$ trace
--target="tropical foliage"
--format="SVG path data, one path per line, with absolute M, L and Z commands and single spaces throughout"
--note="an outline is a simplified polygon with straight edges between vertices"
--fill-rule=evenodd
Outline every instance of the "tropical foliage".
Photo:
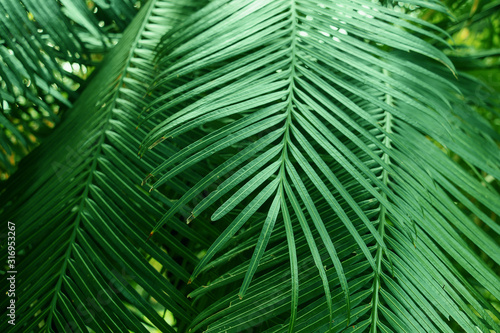
M 30 133 L 16 123 L 13 111 L 19 96 L 46 111 L 54 104 L 68 106 L 55 129 L 41 139 L 42 143 L 22 160 L 18 171 L 0 186 L 0 219 L 16 223 L 16 326 L 3 321 L 0 327 L 17 332 L 45 331 L 64 332 L 248 332 L 500 332 L 500 226 L 496 218 L 500 213 L 500 161 L 497 93 L 472 75 L 485 76 L 496 64 L 497 50 L 477 50 L 477 46 L 452 48 L 452 39 L 486 21 L 498 25 L 497 3 L 463 2 L 447 5 L 433 0 L 399 3 L 358 0 L 280 0 L 144 1 L 135 17 L 134 3 L 94 1 L 100 10 L 92 12 L 84 1 L 10 1 L 0 4 L 2 32 L 0 71 L 2 86 L 2 146 L 6 162 L 17 143 Z M 96 68 L 89 77 L 60 72 L 64 62 Z M 2 261 L 7 260 L 7 240 L 2 240 Z M 52 11 L 62 18 L 56 22 L 49 16 Z M 500 44 L 493 33 L 484 38 Z M 13 21 L 14 14 L 29 17 Z M 100 25 L 97 13 L 106 17 Z
M 79 94 L 74 90 L 81 85 L 85 85 L 84 80 L 103 52 L 117 42 L 121 33 L 134 16 L 141 2 L 128 0 L 113 1 L 112 6 L 103 0 L 93 2 L 61 0 L 63 7 L 56 1 L 27 0 L 22 2 L 8 0 L 0 3 L 0 75 L 1 79 L 0 102 L 0 125 L 2 129 L 0 133 L 1 152 L 0 157 L 0 172 L 12 172 L 17 160 L 38 143 L 37 138 L 44 137 L 59 120 L 59 116 L 75 101 Z

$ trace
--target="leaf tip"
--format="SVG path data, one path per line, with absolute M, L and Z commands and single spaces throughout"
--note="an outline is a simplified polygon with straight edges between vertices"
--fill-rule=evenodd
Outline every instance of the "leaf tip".
M 147 180 L 153 176 L 153 174 L 149 173 L 143 180 L 141 183 L 141 187 L 142 186 L 147 182 Z

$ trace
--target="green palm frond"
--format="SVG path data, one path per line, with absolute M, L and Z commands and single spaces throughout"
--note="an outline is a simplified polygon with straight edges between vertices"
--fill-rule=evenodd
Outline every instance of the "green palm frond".
M 148 2 L 124 33 L 120 42 L 104 60 L 89 84 L 63 122 L 47 140 L 22 161 L 20 169 L 0 190 L 1 220 L 14 222 L 16 226 L 17 314 L 16 325 L 11 327 L 5 320 L 1 324 L 1 331 L 24 332 L 37 331 L 56 332 L 123 332 L 127 331 L 146 332 L 155 327 L 163 332 L 175 332 L 173 318 L 179 321 L 177 328 L 182 329 L 195 315 L 183 292 L 190 268 L 198 262 L 194 247 L 188 248 L 189 243 L 206 245 L 211 233 L 209 226 L 204 232 L 195 232 L 181 222 L 173 223 L 173 233 L 160 235 L 157 239 L 162 245 L 146 241 L 146 236 L 153 224 L 172 203 L 168 197 L 155 193 L 148 195 L 139 185 L 142 175 L 161 160 L 159 154 L 153 154 L 140 161 L 136 156 L 135 151 L 152 122 L 144 123 L 144 129 L 135 130 L 148 83 L 152 79 L 154 48 L 163 34 L 193 10 L 191 4 L 175 5 L 165 1 L 156 0 Z M 172 193 L 183 193 L 189 189 L 183 181 L 173 181 L 168 183 Z M 163 145 L 160 154 L 174 154 L 176 147 Z M 2 251 L 2 261 L 6 262 L 6 251 Z M 168 322 L 165 317 L 169 312 Z
M 39 127 L 46 127 L 46 121 L 52 124 L 59 123 L 59 108 L 68 108 L 78 95 L 75 91 L 75 87 L 83 83 L 82 79 L 67 69 L 68 65 L 95 66 L 94 55 L 111 48 L 119 35 L 132 19 L 137 11 L 134 7 L 137 2 L 126 0 L 114 1 L 112 7 L 104 1 L 96 1 L 97 5 L 90 9 L 88 2 L 81 0 L 42 1 L 38 0 L 5 0 L 0 5 L 0 91 L 0 141 L 2 149 L 0 153 L 0 170 L 12 170 L 12 162 L 7 160 L 9 156 L 18 158 L 26 154 L 26 150 L 34 146 L 31 136 L 41 134 Z
M 475 288 L 485 288 L 496 300 L 500 299 L 500 279 L 467 244 L 468 239 L 496 263 L 500 265 L 500 247 L 494 239 L 475 224 L 471 216 L 481 219 L 497 237 L 500 229 L 488 213 L 500 214 L 500 195 L 485 182 L 484 175 L 500 180 L 500 158 L 497 135 L 463 100 L 452 63 L 435 44 L 447 45 L 444 31 L 421 20 L 368 1 L 356 0 L 330 1 L 295 0 L 287 1 L 214 1 L 167 34 L 158 47 L 158 74 L 151 89 L 152 100 L 142 119 L 156 124 L 144 140 L 139 154 L 171 144 L 180 148 L 175 154 L 166 156 L 145 178 L 153 190 L 162 190 L 168 182 L 187 178 L 202 165 L 202 178 L 194 183 L 165 214 L 152 231 L 162 236 L 164 224 L 176 221 L 176 213 L 187 205 L 193 208 L 188 224 L 210 219 L 226 227 L 194 269 L 190 282 L 202 274 L 207 284 L 190 294 L 201 302 L 206 296 L 215 302 L 200 312 L 190 327 L 195 330 L 238 332 L 252 328 L 303 332 L 346 331 L 451 332 L 454 322 L 467 332 L 498 330 L 498 313 Z M 411 4 L 447 12 L 437 1 L 406 1 Z M 452 152 L 470 166 L 467 170 L 450 157 Z

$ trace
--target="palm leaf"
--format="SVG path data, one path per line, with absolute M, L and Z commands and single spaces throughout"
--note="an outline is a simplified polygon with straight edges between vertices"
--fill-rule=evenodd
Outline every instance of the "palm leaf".
M 7 0 L 0 3 L 0 87 L 0 140 L 3 148 L 0 154 L 0 168 L 12 172 L 12 161 L 7 160 L 10 155 L 18 159 L 26 154 L 26 150 L 34 147 L 33 136 L 43 136 L 43 128 L 59 122 L 60 111 L 71 106 L 78 96 L 74 89 L 83 83 L 82 79 L 67 69 L 67 66 L 93 66 L 97 63 L 93 58 L 111 48 L 136 13 L 135 1 L 124 0 L 114 1 L 113 7 L 103 1 L 96 1 L 99 6 L 93 5 L 92 12 L 84 0 L 73 1 L 63 0 L 59 3 L 55 1 L 25 0 Z M 12 135 L 17 140 L 9 140 Z
M 135 130 L 141 103 L 153 70 L 153 48 L 166 31 L 177 24 L 192 8 L 191 4 L 177 5 L 158 0 L 148 2 L 124 33 L 120 42 L 107 57 L 64 121 L 42 146 L 34 151 L 24 160 L 18 173 L 1 187 L 1 217 L 16 224 L 16 275 L 17 291 L 16 325 L 8 328 L 14 332 L 45 331 L 80 331 L 115 332 L 131 330 L 143 333 L 155 327 L 164 332 L 175 332 L 173 315 L 179 322 L 179 330 L 195 316 L 182 290 L 189 276 L 187 270 L 199 261 L 194 252 L 187 247 L 190 241 L 200 244 L 206 243 L 210 233 L 210 227 L 203 233 L 193 231 L 180 222 L 176 222 L 175 233 L 161 235 L 157 240 L 162 243 L 146 242 L 147 231 L 165 208 L 173 205 L 168 197 L 155 193 L 148 195 L 142 190 L 137 182 L 144 172 L 160 161 L 159 155 L 150 155 L 141 161 L 133 155 L 145 130 Z M 173 193 L 187 191 L 184 182 L 168 182 Z M 176 148 L 163 146 L 161 152 L 172 155 Z M 7 321 L 2 321 L 1 331 L 7 331 Z M 146 122 L 144 128 L 151 128 L 151 122 Z M 163 317 L 170 313 L 168 321 Z
M 465 237 L 499 265 L 499 245 L 455 204 L 464 204 L 497 234 L 500 230 L 487 213 L 499 214 L 500 198 L 493 188 L 484 186 L 436 145 L 460 156 L 469 165 L 499 180 L 500 155 L 491 128 L 461 100 L 460 89 L 444 70 L 456 76 L 452 62 L 433 43 L 445 44 L 440 29 L 413 17 L 367 1 L 234 1 L 214 1 L 165 35 L 158 48 L 158 74 L 151 89 L 152 101 L 143 116 L 145 122 L 155 119 L 156 126 L 146 135 L 139 153 L 173 143 L 180 148 L 174 155 L 165 157 L 144 180 L 157 190 L 167 182 L 188 178 L 193 169 L 202 166 L 202 177 L 161 219 L 151 232 L 162 234 L 165 223 L 173 221 L 177 210 L 186 205 L 194 207 L 187 222 L 196 223 L 210 218 L 227 227 L 208 250 L 192 274 L 191 282 L 202 272 L 208 284 L 190 294 L 195 298 L 213 297 L 215 303 L 201 311 L 190 326 L 195 330 L 238 332 L 258 326 L 259 330 L 308 332 L 345 331 L 452 331 L 453 321 L 466 331 L 499 329 L 493 318 L 499 314 L 476 290 L 475 283 L 500 300 L 499 278 L 467 244 Z M 412 4 L 447 12 L 438 2 L 407 1 Z M 456 269 L 463 268 L 476 280 L 472 283 Z M 471 198 L 487 208 L 485 214 L 471 202 Z M 212 192 L 200 202 L 195 202 L 203 191 Z M 289 273 L 281 268 L 289 262 Z

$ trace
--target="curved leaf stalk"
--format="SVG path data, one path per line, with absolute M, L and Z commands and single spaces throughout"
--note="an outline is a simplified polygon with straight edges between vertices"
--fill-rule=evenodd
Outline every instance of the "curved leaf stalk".
M 54 295 L 50 307 L 49 316 L 47 320 L 47 327 L 51 327 L 53 315 L 56 311 L 56 305 L 59 298 L 61 289 L 68 263 L 71 257 L 74 243 L 82 220 L 81 217 L 84 212 L 88 197 L 90 185 L 92 184 L 96 169 L 97 164 L 106 135 L 105 136 L 106 131 L 109 127 L 109 122 L 112 117 L 112 113 L 110 112 L 107 117 L 105 127 L 100 135 L 98 151 L 92 158 L 93 159 L 91 168 L 85 186 L 84 192 L 81 198 L 80 204 L 78 206 L 78 212 L 76 220 L 73 225 L 73 230 L 68 244 L 69 244 L 68 248 L 64 256 L 63 264 L 59 272 L 59 277 L 56 285 Z M 123 78 L 126 75 L 122 75 Z M 118 89 L 116 93 L 118 93 Z M 116 98 L 114 102 L 116 102 Z
M 376 265 L 376 269 L 374 277 L 373 286 L 372 310 L 371 317 L 371 324 L 370 333 L 377 333 L 378 317 L 378 309 L 380 300 L 379 296 L 379 292 L 381 288 L 381 283 L 380 278 L 382 274 L 382 261 L 384 249 L 380 244 L 377 244 L 377 250 L 375 259 Z M 385 235 L 386 213 L 387 213 L 385 205 L 380 205 L 380 211 L 378 219 L 379 222 L 378 231 L 382 240 Z M 383 130 L 388 134 L 392 133 L 392 125 L 393 117 L 391 113 L 384 110 Z M 388 170 L 383 167 L 381 176 L 383 184 L 387 186 L 390 183 Z M 381 142 L 389 149 L 391 148 L 391 140 L 386 134 Z M 393 101 L 393 97 L 389 94 L 385 94 L 385 102 L 392 107 L 394 106 Z M 390 158 L 388 154 L 384 152 L 381 159 L 388 165 L 390 165 Z M 381 194 L 384 200 L 387 200 L 387 194 L 383 191 Z M 385 75 L 389 74 L 388 70 L 382 69 Z
M 73 247 L 81 222 L 81 217 L 84 212 L 88 199 L 90 185 L 93 184 L 93 179 L 95 175 L 98 160 L 101 155 L 104 142 L 106 138 L 107 131 L 110 127 L 110 122 L 113 116 L 113 112 L 108 112 L 102 129 L 100 135 L 97 151 L 91 158 L 93 159 L 91 167 L 85 186 L 84 192 L 81 198 L 80 204 L 78 206 L 78 212 L 76 220 L 73 225 L 73 229 L 69 243 L 69 246 L 65 254 L 62 267 L 61 267 L 53 298 L 51 302 L 49 316 L 47 320 L 47 327 L 51 327 L 53 315 L 56 310 L 56 303 L 60 296 L 61 287 L 64 278 L 68 263 L 71 257 Z M 141 38 L 146 25 L 148 23 L 148 19 L 144 19 L 142 24 L 131 46 L 127 61 L 126 61 L 122 75 L 120 75 L 116 87 L 122 87 L 125 78 L 134 54 L 133 50 L 135 50 Z M 113 110 L 118 100 L 118 96 L 121 92 L 121 89 L 116 89 L 112 98 L 112 104 L 109 108 L 109 110 Z M 149 17 L 152 11 L 155 7 L 156 0 L 152 0 L 148 3 L 149 7 L 145 17 Z
M 134 184 L 152 161 L 149 157 L 143 161 L 147 166 L 142 166 L 133 156 L 132 150 L 138 145 L 142 129 L 134 132 L 134 122 L 138 114 L 136 105 L 141 105 L 146 83 L 153 78 L 153 49 L 163 34 L 192 7 L 177 7 L 165 1 L 155 0 L 148 2 L 125 32 L 123 38 L 106 58 L 64 122 L 49 139 L 27 157 L 27 162 L 0 190 L 0 201 L 8 203 L 0 212 L 3 220 L 22 221 L 18 227 L 19 251 L 23 251 L 19 266 L 19 287 L 24 292 L 19 298 L 18 318 L 14 331 L 30 331 L 38 325 L 45 331 L 105 331 L 104 324 L 112 331 L 126 331 L 125 327 L 138 332 L 147 332 L 146 326 L 153 325 L 163 332 L 175 331 L 147 301 L 153 297 L 179 320 L 190 322 L 189 301 L 149 263 L 154 260 L 176 278 L 186 279 L 188 274 L 185 268 L 154 244 L 143 242 L 143 228 L 160 216 L 161 199 L 146 195 Z M 180 253 L 190 265 L 197 261 L 196 256 L 174 238 L 161 237 L 162 244 L 172 253 Z M 174 191 L 185 191 L 183 184 L 173 184 Z M 143 287 L 145 292 L 141 294 L 135 289 L 132 281 Z M 151 321 L 146 325 L 138 318 L 137 312 Z M 179 232 L 184 235 L 193 233 L 180 227 Z M 134 308 L 126 308 L 122 299 Z M 0 331 L 4 331 L 5 322 L 0 325 Z
M 290 125 L 292 121 L 293 105 L 296 73 L 295 69 L 296 65 L 296 52 L 297 16 L 294 0 L 292 0 L 291 11 L 292 35 L 295 37 L 291 40 L 290 50 L 292 57 L 290 65 L 290 74 L 289 95 L 287 100 L 288 104 L 286 110 L 287 114 L 283 144 L 280 169 L 279 173 L 280 181 L 278 196 L 281 198 L 282 212 L 286 229 L 287 237 L 287 241 L 289 245 L 290 267 L 291 271 L 292 295 L 290 320 L 288 328 L 288 332 L 293 333 L 297 316 L 297 310 L 299 302 L 299 286 L 297 257 L 292 227 L 289 214 L 286 205 L 286 193 L 284 189 L 284 183 L 288 184 L 286 177 L 286 161 L 288 158 L 288 145 L 291 141 L 290 134 Z M 331 314 L 331 303 L 329 303 L 330 307 Z
M 279 211 L 281 205 L 281 213 L 284 219 L 287 230 L 287 238 L 289 245 L 289 251 L 291 266 L 292 298 L 290 321 L 288 331 L 293 333 L 296 319 L 298 305 L 299 285 L 297 261 L 295 246 L 293 239 L 293 229 L 291 225 L 290 218 L 286 205 L 286 193 L 284 188 L 289 185 L 287 179 L 286 163 L 289 159 L 288 150 L 291 139 L 290 133 L 295 100 L 295 85 L 297 60 L 296 56 L 297 50 L 296 45 L 297 33 L 297 14 L 294 0 L 292 0 L 290 8 L 291 35 L 292 35 L 289 51 L 291 56 L 289 68 L 289 81 L 286 111 L 285 129 L 283 135 L 283 142 L 280 160 L 279 177 L 279 183 L 274 203 L 273 204 Z M 267 245 L 273 226 L 273 225 L 263 229 L 255 250 L 255 263 L 259 262 Z M 238 295 L 241 300 L 247 290 L 257 265 L 251 263 L 239 292 Z M 332 306 L 331 301 L 327 303 L 332 314 Z M 325 290 L 329 299 L 329 290 Z M 280 213 L 277 210 L 276 214 Z M 260 249 L 259 253 L 256 252 Z M 268 224 L 266 219 L 266 225 Z

